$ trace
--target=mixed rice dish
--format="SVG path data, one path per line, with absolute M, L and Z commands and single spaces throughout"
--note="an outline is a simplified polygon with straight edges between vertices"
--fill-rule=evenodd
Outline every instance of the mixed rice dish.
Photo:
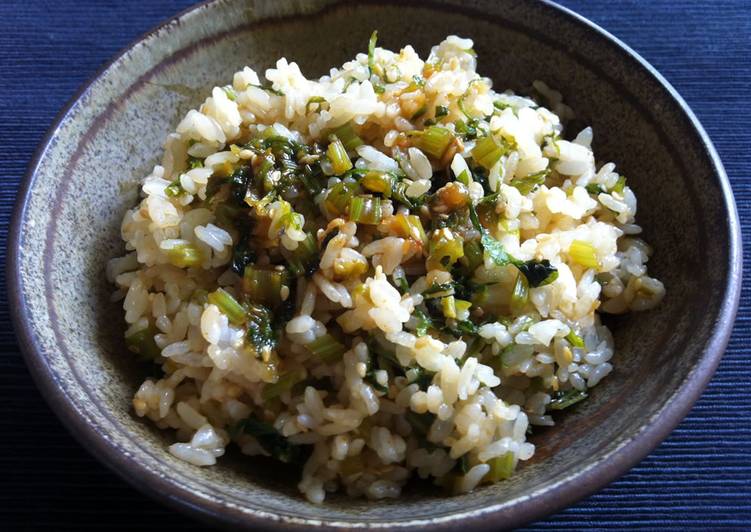
M 125 214 L 120 230 L 128 253 L 109 262 L 107 273 L 124 305 L 128 349 L 158 365 L 160 377 L 146 379 L 133 397 L 134 413 L 177 435 L 168 452 L 196 466 L 212 466 L 232 442 L 246 455 L 264 455 L 299 468 L 299 489 L 310 502 L 321 503 L 328 491 L 375 499 L 398 496 L 408 479 L 419 476 L 456 493 L 508 478 L 536 449 L 526 438 L 536 426 L 553 426 L 555 413 L 577 403 L 613 370 L 614 340 L 599 315 L 651 309 L 664 297 L 663 284 L 646 274 L 650 247 L 638 237 L 635 194 L 612 163 L 596 165 L 590 127 L 564 138 L 564 125 L 573 115 L 558 93 L 539 81 L 530 89 L 535 99 L 493 90 L 489 79 L 478 75 L 472 40 L 449 36 L 422 60 L 410 45 L 396 53 L 378 46 L 374 32 L 367 51 L 315 81 L 305 78 L 297 64 L 282 58 L 261 77 L 249 67 L 235 73 L 231 85 L 216 87 L 198 109 L 189 111 L 165 142 L 163 160 L 142 183 L 140 203 Z

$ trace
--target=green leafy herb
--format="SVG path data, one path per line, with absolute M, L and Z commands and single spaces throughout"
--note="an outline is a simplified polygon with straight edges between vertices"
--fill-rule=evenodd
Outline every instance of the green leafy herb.
M 370 357 L 367 364 L 368 366 L 364 380 L 364 381 L 368 383 L 377 391 L 384 394 L 388 393 L 388 387 L 380 383 L 376 377 L 376 371 L 387 369 L 381 366 L 379 361 L 383 359 L 369 349 Z M 386 362 L 387 365 L 390 365 L 390 362 Z
M 252 170 L 250 166 L 239 166 L 233 173 L 230 178 L 231 192 L 232 197 L 236 203 L 241 204 L 244 202 L 252 177 Z
M 317 242 L 312 233 L 306 233 L 306 239 L 299 243 L 298 247 L 294 250 L 290 251 L 283 249 L 282 251 L 287 261 L 289 268 L 293 275 L 311 277 L 318 268 L 320 258 L 317 246 Z
M 457 328 L 462 332 L 466 334 L 475 335 L 479 334 L 479 328 L 474 322 L 467 320 L 457 321 Z
M 435 117 L 436 119 L 444 117 L 448 115 L 449 111 L 448 107 L 444 106 L 436 106 L 435 111 Z
M 425 336 L 427 333 L 429 328 L 432 327 L 432 320 L 423 311 L 419 309 L 414 309 L 413 316 L 417 322 L 415 330 L 415 334 L 418 336 Z
M 420 108 L 412 115 L 411 120 L 415 120 L 424 115 L 427 111 L 427 105 L 424 105 Z
M 465 122 L 464 120 L 457 120 L 455 123 L 455 130 L 463 139 L 467 140 L 471 140 L 477 138 L 478 134 L 478 124 L 476 120 L 469 120 Z
M 289 442 L 289 440 L 277 432 L 272 425 L 261 421 L 252 416 L 244 420 L 238 428 L 241 432 L 251 435 L 256 438 L 259 444 L 274 458 L 284 463 L 300 466 L 304 465 L 311 452 L 311 446 L 295 445 Z
M 427 436 L 436 417 L 433 414 L 429 413 L 418 414 L 410 410 L 405 415 L 407 420 L 417 434 L 423 437 Z
M 507 252 L 501 242 L 490 236 L 485 228 L 481 225 L 476 211 L 472 205 L 469 208 L 471 223 L 481 234 L 481 243 L 487 255 L 496 265 L 503 266 L 511 264 L 517 267 L 520 271 L 528 280 L 529 286 L 536 287 L 551 283 L 557 279 L 558 274 L 557 269 L 546 260 L 540 261 L 531 260 L 525 262 L 517 259 Z
M 558 277 L 558 270 L 546 259 L 541 261 L 529 260 L 517 266 L 520 271 L 527 279 L 530 287 L 537 287 L 546 285 L 555 281 Z
M 464 255 L 459 261 L 466 267 L 466 271 L 470 274 L 475 271 L 475 269 L 481 265 L 483 261 L 483 251 L 481 243 L 479 240 L 470 240 L 464 242 Z
M 397 283 L 397 287 L 399 290 L 401 294 L 405 294 L 409 292 L 409 284 L 405 276 L 399 276 L 401 277 L 396 277 L 395 279 Z
M 323 185 L 320 179 L 322 175 L 322 171 L 319 165 L 315 165 L 305 164 L 302 171 L 299 175 L 299 179 L 312 199 L 323 189 Z
M 273 315 L 270 309 L 262 304 L 250 303 L 246 307 L 248 317 L 246 337 L 258 353 L 265 351 L 270 351 L 276 348 L 278 341 L 278 333 L 273 326 Z
M 537 187 L 545 183 L 545 178 L 550 174 L 550 169 L 547 169 L 522 178 L 513 179 L 510 184 L 519 190 L 522 195 L 528 194 Z
M 497 200 L 500 195 L 500 192 L 494 192 L 496 193 L 489 194 L 484 196 L 479 200 L 478 205 L 488 204 L 492 203 L 496 203 Z
M 246 266 L 247 266 L 256 260 L 256 252 L 250 247 L 251 237 L 250 232 L 244 232 L 236 245 L 234 246 L 230 266 L 233 272 L 239 275 L 243 274 Z
M 468 473 L 471 468 L 469 461 L 469 457 L 468 453 L 464 453 L 466 454 L 462 455 L 458 462 L 458 467 L 462 474 L 464 474 Z
M 455 291 L 454 284 L 449 282 L 440 284 L 438 283 L 434 283 L 427 289 L 422 294 L 425 299 L 440 298 L 448 296 L 454 295 Z
M 409 92 L 410 92 L 425 85 L 425 80 L 422 76 L 418 75 L 413 75 L 412 77 L 412 81 L 410 85 L 408 93 Z
M 425 196 L 418 198 L 410 198 L 405 194 L 408 186 L 404 181 L 399 181 L 394 186 L 392 192 L 392 199 L 395 200 L 411 210 L 422 204 L 426 200 Z

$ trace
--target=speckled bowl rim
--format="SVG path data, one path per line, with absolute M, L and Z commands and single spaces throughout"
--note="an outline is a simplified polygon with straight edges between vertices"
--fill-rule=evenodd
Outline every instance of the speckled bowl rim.
M 565 17 L 616 46 L 626 57 L 656 80 L 684 114 L 701 140 L 723 194 L 729 247 L 728 275 L 716 324 L 701 358 L 662 411 L 642 426 L 639 432 L 604 461 L 573 475 L 544 492 L 537 492 L 510 507 L 472 510 L 437 520 L 424 519 L 407 522 L 383 522 L 371 526 L 444 529 L 468 526 L 485 529 L 515 527 L 550 514 L 596 491 L 625 473 L 664 440 L 688 413 L 713 375 L 725 351 L 734 323 L 740 297 L 742 264 L 741 232 L 735 203 L 727 174 L 711 141 L 696 117 L 684 100 L 660 73 L 630 47 L 597 25 L 569 9 L 548 0 L 539 0 L 543 7 Z M 297 521 L 273 520 L 255 513 L 252 508 L 241 509 L 204 499 L 169 479 L 157 475 L 122 453 L 103 435 L 75 414 L 75 409 L 61 390 L 56 376 L 41 353 L 28 319 L 30 310 L 22 291 L 19 251 L 23 229 L 21 225 L 39 165 L 62 123 L 66 121 L 75 105 L 87 94 L 89 87 L 134 47 L 168 26 L 179 25 L 186 16 L 222 0 L 208 0 L 191 7 L 142 35 L 121 51 L 80 88 L 57 116 L 32 158 L 19 190 L 8 241 L 7 278 L 10 311 L 23 355 L 36 384 L 52 409 L 78 441 L 99 460 L 136 488 L 169 505 L 205 521 L 249 529 L 270 528 L 293 530 L 322 524 L 319 520 Z M 354 527 L 354 523 L 326 522 L 327 526 L 341 528 Z

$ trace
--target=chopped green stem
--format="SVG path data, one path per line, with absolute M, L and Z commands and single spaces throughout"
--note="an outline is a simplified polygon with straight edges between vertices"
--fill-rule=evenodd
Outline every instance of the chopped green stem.
M 622 194 L 626 185 L 626 177 L 622 175 L 621 175 L 612 189 L 613 192 L 618 192 L 616 193 Z
M 528 194 L 537 187 L 545 183 L 546 177 L 550 172 L 549 168 L 540 172 L 521 178 L 514 179 L 509 183 L 520 191 L 519 192 L 523 195 Z
M 200 265 L 202 261 L 202 256 L 200 251 L 194 244 L 181 244 L 170 248 L 167 252 L 169 263 L 180 268 L 194 267 Z
M 394 222 L 396 225 L 396 230 L 399 235 L 405 238 L 411 238 L 416 241 L 424 244 L 428 241 L 420 218 L 416 215 L 397 214 L 394 218 Z
M 579 240 L 573 240 L 569 248 L 568 255 L 573 261 L 587 268 L 599 269 L 600 265 L 594 246 L 593 246 L 587 242 Z
M 565 338 L 573 347 L 581 348 L 585 346 L 584 341 L 581 336 L 580 336 L 572 329 Z
M 454 296 L 448 296 L 441 299 L 441 303 L 444 317 L 452 319 L 456 319 L 457 315 L 456 302 Z
M 581 391 L 574 389 L 563 392 L 558 392 L 554 394 L 552 399 L 546 407 L 550 410 L 563 410 L 587 398 L 588 394 L 583 391 Z
M 364 144 L 363 140 L 357 135 L 351 122 L 349 122 L 341 126 L 334 131 L 334 135 L 339 139 L 347 151 L 351 152 L 356 148 Z
M 479 240 L 472 240 L 464 242 L 464 257 L 462 258 L 462 262 L 466 267 L 468 272 L 474 272 L 476 268 L 483 263 L 483 251 L 482 246 Z
M 429 254 L 427 262 L 427 270 L 438 269 L 449 271 L 455 262 L 464 256 L 464 243 L 463 238 L 459 235 L 454 233 L 448 228 L 435 230 L 431 236 L 429 247 Z
M 357 186 L 356 184 L 344 182 L 339 182 L 329 189 L 325 202 L 325 206 L 330 213 L 335 216 L 340 216 L 345 214 L 350 204 L 351 199 Z
M 390 198 L 395 179 L 393 175 L 386 172 L 371 170 L 366 173 L 360 180 L 360 185 L 365 189 L 371 192 L 382 194 L 385 198 Z
M 314 96 L 310 98 L 309 99 L 306 104 L 306 113 L 310 112 L 311 108 L 315 105 L 318 105 L 320 110 L 320 104 L 326 102 L 326 98 L 319 96 Z
M 331 363 L 339 360 L 346 351 L 346 347 L 332 336 L 327 333 L 306 345 L 307 349 L 314 355 L 326 363 Z
M 515 468 L 515 457 L 514 453 L 510 451 L 502 455 L 491 459 L 488 463 L 490 470 L 483 479 L 489 482 L 495 482 L 507 479 L 511 477 Z
M 165 189 L 165 193 L 167 197 L 173 198 L 181 195 L 184 191 L 180 182 L 178 178 L 169 184 Z
M 382 218 L 382 211 L 380 198 L 366 195 L 353 196 L 350 203 L 349 216 L 352 221 L 368 225 L 375 225 L 379 224 Z
M 370 75 L 371 77 L 374 73 L 375 65 L 375 60 L 374 56 L 377 40 L 378 34 L 377 30 L 373 31 L 369 40 L 368 49 L 368 64 Z
M 226 315 L 233 324 L 238 325 L 244 323 L 247 318 L 247 314 L 242 305 L 235 300 L 233 296 L 220 287 L 214 292 L 208 294 L 208 302 L 217 306 L 222 313 Z
M 282 287 L 287 285 L 287 272 L 280 267 L 264 268 L 250 264 L 245 267 L 243 278 L 243 291 L 247 294 L 251 301 L 269 306 L 273 308 L 279 305 L 282 301 L 281 293 Z
M 510 309 L 513 315 L 518 315 L 522 313 L 527 304 L 529 295 L 529 287 L 527 277 L 521 272 L 519 272 L 516 279 L 512 293 L 510 303 Z
M 161 355 L 161 350 L 157 345 L 154 338 L 159 332 L 154 325 L 150 325 L 145 328 L 136 331 L 125 337 L 127 347 L 131 351 L 138 354 L 142 358 L 146 360 L 153 360 Z
M 454 137 L 450 130 L 439 126 L 431 126 L 422 130 L 419 140 L 419 147 L 426 153 L 436 159 L 441 159 L 449 146 L 454 139 Z
M 489 170 L 496 164 L 506 151 L 504 146 L 498 144 L 492 136 L 487 136 L 477 140 L 475 146 L 471 153 L 476 163 L 488 170 Z
M 354 167 L 347 153 L 347 151 L 342 141 L 335 136 L 333 136 L 327 150 L 327 155 L 331 163 L 333 171 L 335 175 L 340 175 Z
M 472 182 L 472 179 L 470 174 L 468 170 L 464 169 L 456 178 L 456 180 L 461 183 L 467 186 Z
M 311 273 L 310 269 L 317 264 L 318 253 L 317 242 L 312 233 L 306 233 L 306 239 L 299 243 L 298 247 L 293 251 L 285 253 L 290 270 L 295 276 L 307 275 Z
M 261 394 L 263 400 L 268 401 L 281 395 L 285 392 L 291 390 L 297 383 L 302 381 L 305 377 L 305 373 L 302 371 L 290 371 L 280 376 L 276 383 L 270 383 L 265 385 Z

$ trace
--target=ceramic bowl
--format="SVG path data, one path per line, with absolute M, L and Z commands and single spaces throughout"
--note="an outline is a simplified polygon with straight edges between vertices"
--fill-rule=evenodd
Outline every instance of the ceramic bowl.
M 48 402 L 84 446 L 136 487 L 196 516 L 242 528 L 275 527 L 288 530 L 313 525 L 333 527 L 413 527 L 433 530 L 463 526 L 492 528 L 509 527 L 541 517 L 592 492 L 621 475 L 664 439 L 691 407 L 710 378 L 724 351 L 737 306 L 740 283 L 739 225 L 729 183 L 711 143 L 687 105 L 652 67 L 612 36 L 566 9 L 544 2 L 438 0 L 409 6 L 396 2 L 283 1 L 216 1 L 199 5 L 141 38 L 99 73 L 59 116 L 32 162 L 20 195 L 10 242 L 8 272 L 12 312 L 28 365 Z M 162 141 L 188 109 L 202 101 L 211 86 L 228 83 L 233 72 L 247 64 L 261 72 L 282 56 L 297 61 L 308 76 L 319 75 L 364 49 L 372 29 L 379 29 L 379 43 L 394 50 L 411 42 L 422 55 L 449 33 L 474 38 L 481 73 L 492 78 L 496 86 L 525 92 L 537 78 L 560 90 L 582 124 L 593 125 L 595 153 L 604 161 L 616 161 L 639 197 L 638 219 L 655 251 L 649 271 L 666 284 L 667 296 L 658 309 L 610 320 L 618 349 L 614 373 L 592 392 L 591 399 L 559 418 L 555 428 L 535 433 L 536 455 L 510 480 L 455 497 L 423 483 L 408 484 L 401 499 L 375 502 L 332 496 L 320 507 L 304 501 L 295 488 L 298 471 L 280 471 L 274 464 L 229 453 L 216 467 L 198 468 L 176 459 L 166 451 L 170 436 L 135 417 L 130 401 L 145 372 L 124 347 L 122 310 L 110 300 L 104 269 L 107 259 L 124 251 L 118 229 L 124 211 L 134 204 L 139 181 L 159 159 Z

